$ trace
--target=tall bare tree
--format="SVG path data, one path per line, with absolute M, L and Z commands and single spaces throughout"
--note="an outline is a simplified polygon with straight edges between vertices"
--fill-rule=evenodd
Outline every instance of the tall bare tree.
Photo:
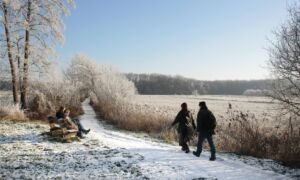
M 30 28 L 27 24 L 25 27 L 25 35 L 24 50 L 24 54 L 23 73 L 23 79 L 21 89 L 21 96 L 22 108 L 27 108 L 27 103 L 26 98 L 27 100 L 28 76 L 28 72 L 29 68 L 28 64 L 29 50 L 30 32 Z M 25 7 L 27 7 L 27 12 L 25 17 L 25 21 L 26 23 L 30 23 L 32 14 L 32 0 L 27 0 L 27 3 Z
M 271 70 L 276 79 L 273 85 L 273 92 L 272 97 L 275 99 L 281 101 L 285 111 L 292 113 L 297 116 L 300 116 L 300 8 L 299 4 L 295 4 L 288 8 L 288 18 L 285 23 L 280 26 L 274 33 L 275 40 L 271 42 L 271 46 L 269 49 L 269 61 Z
M 22 107 L 27 108 L 28 85 L 29 71 L 29 63 L 48 64 L 50 55 L 54 52 L 54 47 L 58 42 L 63 44 L 64 38 L 63 34 L 64 28 L 63 22 L 61 17 L 69 14 L 68 8 L 68 4 L 72 4 L 74 2 L 70 0 L 25 0 L 24 7 L 25 7 L 21 13 L 24 17 L 25 27 L 24 50 L 23 73 L 23 78 L 21 90 L 21 99 Z
M 64 37 L 63 33 L 64 29 L 64 25 L 62 19 L 63 16 L 69 15 L 69 5 L 74 5 L 73 0 L 1 0 L 1 9 L 3 16 L 3 25 L 5 32 L 6 45 L 7 53 L 11 71 L 14 97 L 14 102 L 19 102 L 18 95 L 18 80 L 19 80 L 22 108 L 27 108 L 28 89 L 32 67 L 36 67 L 43 70 L 47 69 L 51 63 L 51 59 L 55 53 L 54 49 L 58 42 L 61 44 L 64 42 Z M 16 72 L 18 68 L 19 73 Z
M 13 99 L 15 104 L 19 104 L 18 85 L 17 71 L 16 64 L 13 57 L 13 40 L 11 30 L 12 25 L 13 27 L 15 20 L 14 22 L 13 14 L 14 10 L 12 7 L 12 6 L 11 2 L 3 1 L 2 1 L 0 6 L 3 16 L 2 20 L 2 24 L 4 29 L 4 37 L 6 45 L 6 52 L 8 57 L 9 65 L 10 63 L 11 78 L 13 95 Z

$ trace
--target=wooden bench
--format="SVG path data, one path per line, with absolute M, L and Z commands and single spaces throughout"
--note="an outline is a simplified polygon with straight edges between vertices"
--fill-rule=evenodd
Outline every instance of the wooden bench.
M 48 117 L 49 124 L 50 126 L 50 130 L 49 135 L 53 138 L 59 141 L 63 142 L 67 142 L 80 141 L 80 140 L 77 135 L 78 130 L 69 130 L 65 128 L 60 126 L 60 124 L 58 124 L 56 118 L 52 117 Z

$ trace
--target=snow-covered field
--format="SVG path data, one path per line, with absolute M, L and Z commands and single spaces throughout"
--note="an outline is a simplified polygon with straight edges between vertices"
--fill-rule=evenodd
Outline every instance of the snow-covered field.
M 174 145 L 165 144 L 144 134 L 136 134 L 123 131 L 119 131 L 106 124 L 102 121 L 97 120 L 95 113 L 86 100 L 83 104 L 85 114 L 81 117 L 84 127 L 92 129 L 85 139 L 80 142 L 76 142 L 68 144 L 51 141 L 46 137 L 40 134 L 49 130 L 47 124 L 33 123 L 15 123 L 7 121 L 0 121 L 0 179 L 198 179 L 283 179 L 300 178 L 300 173 L 298 169 L 294 170 L 284 167 L 270 160 L 266 160 L 247 157 L 241 157 L 230 154 L 218 154 L 216 162 L 209 162 L 209 153 L 205 151 L 199 159 L 190 154 L 186 154 L 182 152 L 178 146 Z
M 180 109 L 181 103 L 186 102 L 189 108 L 194 115 L 198 112 L 199 108 L 198 104 L 201 101 L 206 101 L 208 108 L 212 110 L 217 117 L 219 117 L 218 120 L 222 120 L 222 116 L 226 116 L 226 113 L 230 103 L 234 110 L 239 110 L 253 114 L 257 117 L 264 117 L 271 121 L 275 120 L 278 114 L 279 110 L 278 104 L 271 99 L 266 97 L 244 96 L 218 95 L 201 95 L 197 96 L 191 95 L 137 95 L 132 98 L 134 103 L 150 107 L 155 107 L 157 110 L 162 111 L 167 114 L 171 118 L 175 116 Z

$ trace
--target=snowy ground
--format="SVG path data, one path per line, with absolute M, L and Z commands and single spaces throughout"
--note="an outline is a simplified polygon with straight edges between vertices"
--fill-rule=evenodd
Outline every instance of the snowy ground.
M 117 179 L 124 178 L 133 179 L 141 177 L 140 169 L 137 165 L 137 162 L 144 158 L 140 155 L 131 153 L 127 150 L 123 149 L 116 149 L 105 146 L 97 139 L 87 138 L 80 142 L 68 143 L 63 143 L 48 141 L 47 137 L 40 135 L 41 133 L 49 130 L 48 125 L 40 125 L 29 123 L 20 123 L 16 124 L 11 122 L 0 122 L 0 179 L 88 179 Z
M 165 144 L 151 138 L 146 135 L 130 133 L 116 130 L 95 118 L 95 113 L 86 100 L 83 105 L 86 114 L 82 116 L 82 122 L 86 128 L 92 128 L 91 132 L 81 142 L 67 143 L 51 142 L 47 136 L 42 136 L 41 133 L 50 130 L 46 124 L 28 123 L 15 123 L 7 121 L 0 121 L 0 179 L 107 179 L 293 179 L 300 178 L 300 171 L 285 168 L 274 162 L 269 160 L 261 160 L 249 157 L 240 157 L 230 154 L 218 154 L 216 162 L 209 162 L 209 152 L 204 152 L 199 159 L 190 154 L 186 154 L 180 151 L 178 146 Z

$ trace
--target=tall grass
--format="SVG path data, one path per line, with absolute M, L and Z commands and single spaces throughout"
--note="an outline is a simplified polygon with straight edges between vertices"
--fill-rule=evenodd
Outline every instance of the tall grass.
M 156 135 L 163 131 L 163 130 L 170 125 L 170 122 L 166 116 L 167 115 L 162 113 L 158 114 L 153 108 L 145 108 L 140 105 L 136 105 L 124 102 L 120 102 L 110 103 L 109 101 L 105 102 L 103 101 L 99 101 L 96 96 L 91 96 L 91 102 L 94 108 L 97 112 L 100 117 L 105 120 L 119 128 L 132 131 L 139 132 L 144 132 Z
M 281 123 L 280 127 L 277 123 L 272 126 L 267 125 L 267 118 L 263 117 L 257 118 L 254 114 L 246 113 L 228 108 L 227 114 L 222 119 L 223 121 L 219 123 L 217 137 L 216 136 L 218 148 L 223 151 L 229 152 L 233 152 L 242 155 L 248 155 L 257 157 L 262 158 L 268 158 L 280 161 L 286 165 L 300 167 L 300 143 L 300 128 L 293 129 L 293 125 L 290 120 Z
M 23 110 L 20 109 L 19 105 L 14 105 L 12 100 L 12 96 L 11 92 L 5 91 L 0 91 L 0 120 L 10 120 L 19 121 L 23 121 L 27 120 L 27 118 Z
M 28 119 L 25 114 L 23 110 L 20 109 L 19 105 L 13 105 L 1 104 L 0 107 L 0 120 L 6 120 L 23 121 L 28 120 Z

